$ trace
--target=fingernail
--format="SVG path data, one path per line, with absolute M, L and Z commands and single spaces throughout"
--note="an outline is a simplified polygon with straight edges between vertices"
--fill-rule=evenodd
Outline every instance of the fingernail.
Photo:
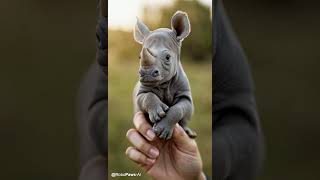
M 149 129 L 146 134 L 148 139 L 149 140 L 153 140 L 155 137 L 155 133 L 150 129 Z
M 152 164 L 155 162 L 155 159 L 153 159 L 147 158 L 147 164 L 151 165 Z
M 157 156 L 158 158 L 159 152 L 157 149 L 153 148 L 150 149 L 150 154 L 151 156 L 156 158 Z

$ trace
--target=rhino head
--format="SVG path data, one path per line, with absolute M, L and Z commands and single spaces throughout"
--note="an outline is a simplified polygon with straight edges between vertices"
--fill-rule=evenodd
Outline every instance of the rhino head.
M 160 84 L 164 83 L 170 80 L 177 73 L 177 69 L 180 64 L 180 56 L 181 44 L 184 38 L 188 36 L 191 30 L 190 24 L 187 13 L 181 11 L 177 11 L 171 18 L 171 29 L 167 28 L 161 28 L 151 31 L 149 29 L 144 23 L 137 18 L 137 21 L 134 30 L 134 38 L 136 42 L 140 43 L 142 47 L 139 58 L 140 60 L 140 66 L 139 71 L 141 84 L 145 86 L 156 86 Z

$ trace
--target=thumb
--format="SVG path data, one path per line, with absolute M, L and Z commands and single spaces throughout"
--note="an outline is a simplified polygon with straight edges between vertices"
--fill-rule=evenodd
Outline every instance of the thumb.
M 191 139 L 186 133 L 182 127 L 178 124 L 177 123 L 174 129 L 173 136 L 173 140 L 176 145 L 180 148 L 187 151 L 192 152 L 196 152 L 197 150 L 197 145 L 194 139 Z

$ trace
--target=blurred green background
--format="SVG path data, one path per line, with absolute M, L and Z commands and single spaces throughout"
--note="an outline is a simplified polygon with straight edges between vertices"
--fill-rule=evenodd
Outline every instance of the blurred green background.
M 320 53 L 319 49 L 320 39 L 320 17 L 319 4 L 317 1 L 277 0 L 262 0 L 258 1 L 252 0 L 231 1 L 225 0 L 225 7 L 235 30 L 243 46 L 251 66 L 256 87 L 256 97 L 266 142 L 266 158 L 264 172 L 258 179 L 263 180 L 279 179 L 284 180 L 299 180 L 303 179 L 316 180 L 320 179 L 319 167 L 320 157 L 319 153 L 320 151 L 320 112 L 319 108 L 320 96 L 320 85 L 319 81 L 320 73 L 319 69 L 320 65 Z
M 198 134 L 197 141 L 204 164 L 204 170 L 206 174 L 211 175 L 211 161 L 212 155 L 211 151 L 212 143 L 211 136 L 212 128 L 212 78 L 211 63 L 212 58 L 211 51 L 211 16 L 209 7 L 202 4 L 197 1 L 175 1 L 171 6 L 161 7 L 155 15 L 155 11 L 150 10 L 148 6 L 144 8 L 143 16 L 139 17 L 151 30 L 162 27 L 170 27 L 171 16 L 179 9 L 188 13 L 191 24 L 191 34 L 183 41 L 182 50 L 182 64 L 190 81 L 195 108 L 195 112 L 192 118 L 190 125 Z M 135 173 L 144 171 L 128 159 L 125 155 L 125 150 L 130 145 L 125 136 L 127 131 L 133 127 L 132 119 L 133 115 L 133 109 L 132 92 L 136 82 L 138 81 L 139 55 L 142 46 L 134 41 L 132 31 L 126 31 L 109 29 L 108 52 L 109 106 L 108 122 L 109 130 L 108 134 L 109 140 L 109 160 L 108 175 L 112 172 L 128 172 Z M 144 174 L 138 179 L 151 179 Z

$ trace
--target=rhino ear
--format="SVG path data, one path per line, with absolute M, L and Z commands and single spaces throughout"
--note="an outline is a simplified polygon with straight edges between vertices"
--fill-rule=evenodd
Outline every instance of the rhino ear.
M 181 11 L 177 11 L 172 17 L 171 22 L 171 26 L 172 30 L 176 33 L 177 37 L 178 40 L 181 41 L 188 36 L 191 31 L 191 28 L 189 19 L 187 13 Z
M 137 20 L 136 24 L 134 28 L 134 37 L 135 41 L 141 44 L 143 43 L 143 41 L 145 38 L 150 32 L 149 28 L 141 21 L 137 18 Z

